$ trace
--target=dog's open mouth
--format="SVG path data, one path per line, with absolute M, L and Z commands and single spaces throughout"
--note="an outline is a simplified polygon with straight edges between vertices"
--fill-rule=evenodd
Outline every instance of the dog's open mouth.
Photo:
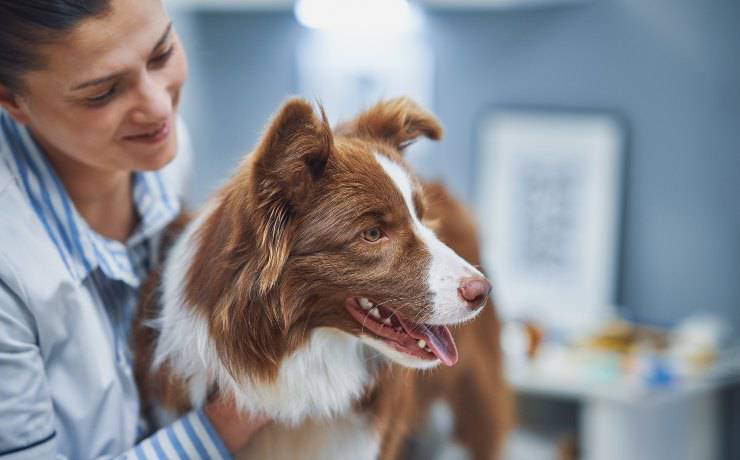
M 363 327 L 371 332 L 395 349 L 419 359 L 430 360 L 438 359 L 447 366 L 452 366 L 457 362 L 458 356 L 456 346 L 450 331 L 446 326 L 430 325 L 414 322 L 379 305 L 375 305 L 371 300 L 364 298 L 352 297 L 346 300 L 346 307 L 350 313 Z

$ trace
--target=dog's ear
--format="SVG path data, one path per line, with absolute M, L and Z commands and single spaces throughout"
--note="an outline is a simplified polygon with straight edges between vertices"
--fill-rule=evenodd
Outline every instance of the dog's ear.
M 440 140 L 443 134 L 443 130 L 438 120 L 430 113 L 424 110 L 413 101 L 405 96 L 378 103 L 352 120 L 339 125 L 335 133 L 343 135 L 384 140 L 400 150 L 405 149 L 421 136 L 434 140 Z
M 293 217 L 296 210 L 306 204 L 316 183 L 323 177 L 333 146 L 333 139 L 330 126 L 322 109 L 321 118 L 317 117 L 311 104 L 301 99 L 291 99 L 284 104 L 269 126 L 254 154 L 251 185 L 256 202 L 254 221 L 261 262 L 258 287 L 261 294 L 267 292 L 276 282 L 288 257 L 294 229 Z
M 299 197 L 304 197 L 315 181 L 323 175 L 333 144 L 331 129 L 322 108 L 321 119 L 317 117 L 311 104 L 303 99 L 296 98 L 287 101 L 273 119 L 255 151 L 253 183 L 260 189 L 277 187 L 284 198 L 294 202 Z

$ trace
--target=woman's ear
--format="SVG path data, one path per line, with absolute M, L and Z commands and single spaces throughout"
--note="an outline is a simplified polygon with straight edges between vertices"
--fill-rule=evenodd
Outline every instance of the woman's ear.
M 389 143 L 401 151 L 422 136 L 435 140 L 441 139 L 443 131 L 440 123 L 432 114 L 426 111 L 413 101 L 405 96 L 380 102 L 350 121 L 339 125 L 335 131 L 338 134 L 353 137 L 362 137 L 383 140 Z
M 0 83 L 0 106 L 17 122 L 23 124 L 28 124 L 30 121 L 25 108 L 17 94 L 4 85 Z

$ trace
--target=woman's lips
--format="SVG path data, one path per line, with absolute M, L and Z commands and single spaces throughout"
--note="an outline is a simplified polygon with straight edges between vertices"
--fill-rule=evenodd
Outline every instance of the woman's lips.
M 144 144 L 153 145 L 161 143 L 168 138 L 171 130 L 171 124 L 169 120 L 156 128 L 150 131 L 135 135 L 125 136 L 123 140 Z

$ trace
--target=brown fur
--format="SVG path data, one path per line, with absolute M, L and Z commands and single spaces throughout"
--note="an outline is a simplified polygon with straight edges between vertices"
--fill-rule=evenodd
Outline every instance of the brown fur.
M 306 342 L 312 329 L 328 325 L 359 336 L 363 328 L 345 312 L 344 303 L 348 295 L 370 297 L 404 316 L 424 320 L 430 300 L 418 271 L 428 257 L 409 225 L 408 211 L 391 181 L 367 152 L 371 150 L 400 161 L 404 148 L 421 135 L 438 140 L 443 132 L 436 119 L 407 99 L 396 99 L 376 106 L 332 132 L 324 116 L 317 117 L 309 104 L 298 99 L 288 102 L 273 121 L 253 154 L 248 157 L 216 197 L 217 206 L 199 231 L 196 254 L 188 272 L 184 294 L 188 302 L 206 320 L 219 357 L 235 380 L 247 375 L 269 382 L 276 378 L 281 361 Z M 490 303 L 477 320 L 455 331 L 461 359 L 455 368 L 434 371 L 423 375 L 395 365 L 385 366 L 359 406 L 374 416 L 382 438 L 382 459 L 398 458 L 407 437 L 422 421 L 431 400 L 446 398 L 456 411 L 456 437 L 475 452 L 475 459 L 494 458 L 506 433 L 511 403 L 501 374 L 497 321 Z M 413 197 L 415 212 L 428 223 L 436 222 L 438 237 L 474 265 L 480 264 L 474 227 L 468 214 L 438 184 L 416 185 Z M 138 327 L 135 333 L 138 380 L 146 408 L 154 401 L 176 411 L 188 410 L 184 383 L 169 375 L 166 362 L 155 375 L 147 375 L 157 334 L 153 329 Z M 154 318 L 158 309 L 158 274 L 154 274 L 143 290 L 140 318 Z M 379 221 L 388 240 L 385 244 L 367 244 L 356 236 Z M 416 293 L 397 300 L 393 292 Z

